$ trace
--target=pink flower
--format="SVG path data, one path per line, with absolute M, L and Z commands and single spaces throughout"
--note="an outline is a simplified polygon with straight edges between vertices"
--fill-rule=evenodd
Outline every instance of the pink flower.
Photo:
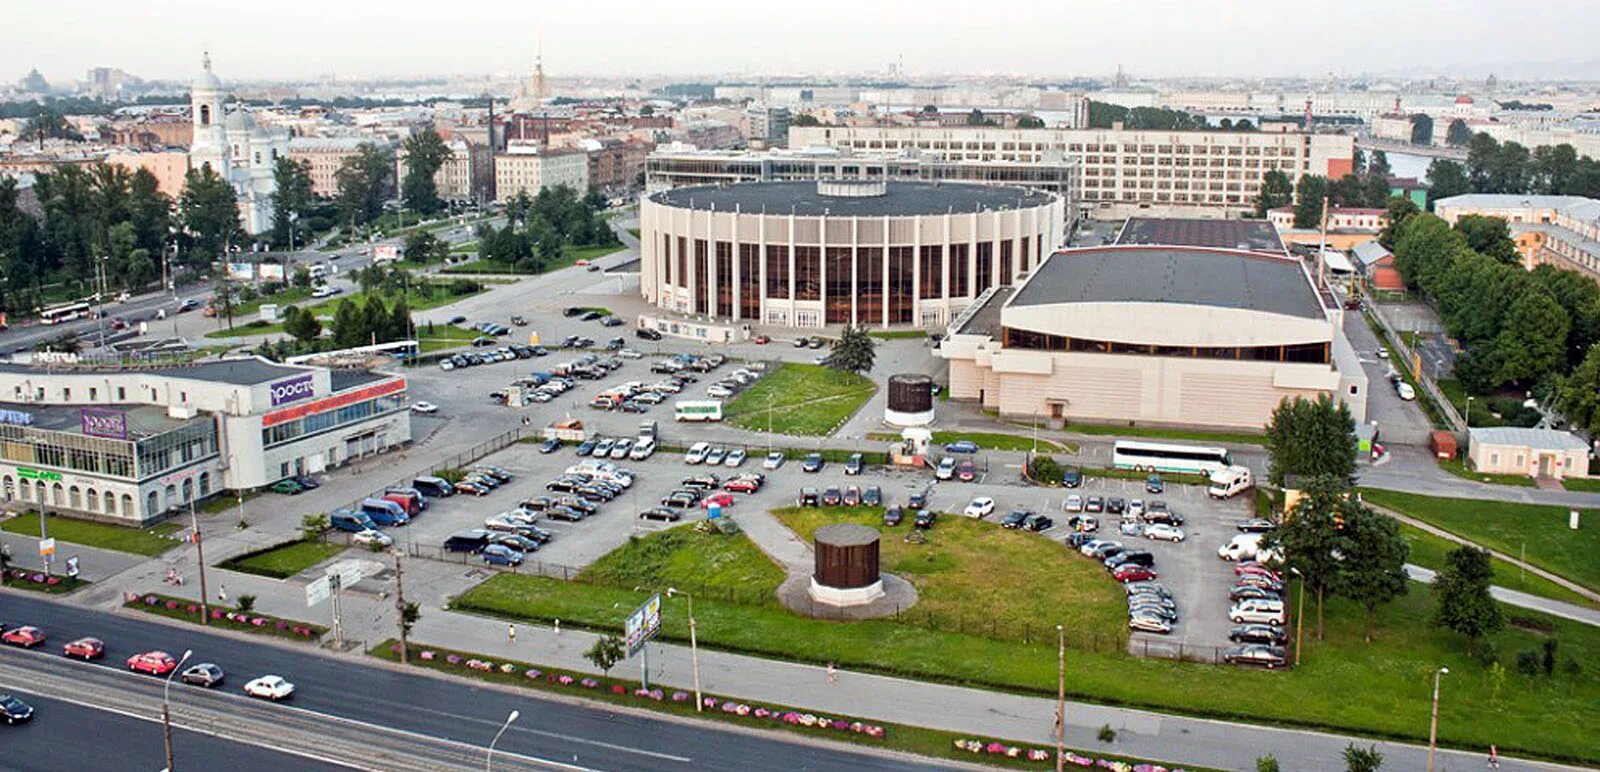
M 611 692 L 618 695 L 625 695 L 627 691 L 625 686 L 621 684 L 615 684 L 611 686 Z
M 717 706 L 718 702 L 715 698 L 710 697 L 703 698 L 704 707 L 713 708 Z
M 213 609 L 211 612 L 211 619 L 219 619 L 223 618 L 224 612 L 219 609 Z
M 538 679 L 542 677 L 543 673 L 537 669 L 529 668 L 524 673 L 525 677 L 532 679 Z
M 683 691 L 676 691 L 671 695 L 671 699 L 675 702 L 684 702 L 690 699 L 691 695 Z
M 186 607 L 186 612 L 191 614 L 198 613 L 199 608 L 196 604 L 191 604 Z
M 431 661 L 435 659 L 436 655 L 435 651 L 427 650 L 423 650 L 420 655 L 423 660 Z
M 593 689 L 598 687 L 599 683 L 595 679 L 589 678 L 585 678 L 579 683 L 585 688 Z
M 574 683 L 575 679 L 569 675 L 562 674 L 558 679 L 559 683 L 563 685 L 570 685 Z
M 165 605 L 167 609 L 172 610 L 176 610 L 180 604 L 176 601 L 167 601 Z

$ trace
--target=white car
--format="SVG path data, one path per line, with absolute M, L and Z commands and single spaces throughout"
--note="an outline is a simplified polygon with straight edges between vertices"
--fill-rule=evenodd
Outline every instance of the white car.
M 978 518 L 982 518 L 993 512 L 995 507 L 995 501 L 989 497 L 978 497 L 973 499 L 965 509 L 963 514 L 968 517 Z
M 1402 381 L 1395 384 L 1396 391 L 1400 399 L 1404 401 L 1414 401 L 1416 398 L 1415 389 L 1408 383 Z
M 704 463 L 708 465 L 719 465 L 723 463 L 727 454 L 727 450 L 722 447 L 718 446 L 710 449 L 706 454 L 704 458 Z
M 393 545 L 393 538 L 388 535 L 372 529 L 366 529 L 352 535 L 351 539 L 352 543 L 370 547 L 374 546 L 387 547 Z
M 525 522 L 523 518 L 508 512 L 499 514 L 486 518 L 484 522 L 484 527 L 490 530 L 499 531 L 514 532 L 526 527 L 529 523 Z
M 682 387 L 678 382 L 672 381 L 661 381 L 647 387 L 652 391 L 660 393 L 671 393 L 675 394 L 682 392 Z
M 1135 498 L 1130 501 L 1126 510 L 1125 517 L 1131 519 L 1138 519 L 1145 511 L 1145 502 L 1141 499 Z
M 631 440 L 624 439 L 616 442 L 613 446 L 609 454 L 609 458 L 618 460 L 627 458 L 633 445 Z
M 783 465 L 785 458 L 784 454 L 779 451 L 773 451 L 768 453 L 763 463 L 763 468 L 767 470 L 775 470 L 779 468 Z
M 331 285 L 323 284 L 314 288 L 311 293 L 311 298 L 324 298 L 333 296 L 339 293 L 340 289 Z
M 413 404 L 411 408 L 412 412 L 422 414 L 432 414 L 438 411 L 438 406 L 432 403 L 424 401 L 420 401 Z
M 951 456 L 945 456 L 939 463 L 936 469 L 936 479 L 941 480 L 950 480 L 953 476 L 956 464 L 955 459 Z
M 684 460 L 686 464 L 694 465 L 699 464 L 705 461 L 707 455 L 711 449 L 709 443 L 703 442 L 697 442 L 691 446 L 685 455 Z
M 747 457 L 746 451 L 742 449 L 736 448 L 729 452 L 723 461 L 724 466 L 729 467 L 738 467 L 742 465 Z
M 714 385 L 707 389 L 707 395 L 712 398 L 720 399 L 729 397 L 733 395 L 733 391 L 720 385 Z
M 244 692 L 249 696 L 277 701 L 291 696 L 295 689 L 294 684 L 276 675 L 265 675 L 248 682 L 244 687 Z
M 448 371 L 455 369 L 455 365 L 453 361 L 448 359 L 445 359 L 440 361 L 439 365 L 441 370 Z
M 1083 500 L 1081 496 L 1077 494 L 1073 494 L 1066 497 L 1063 506 L 1065 512 L 1073 513 L 1082 512 L 1084 508 Z
M 644 355 L 639 351 L 629 348 L 624 348 L 619 350 L 616 355 L 621 358 L 633 360 L 642 359 Z
M 1182 542 L 1185 538 L 1185 533 L 1181 528 L 1163 523 L 1145 525 L 1143 536 L 1152 540 L 1166 540 L 1176 542 Z

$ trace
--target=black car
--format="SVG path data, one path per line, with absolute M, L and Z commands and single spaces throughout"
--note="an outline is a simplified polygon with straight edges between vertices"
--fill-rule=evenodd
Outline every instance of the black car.
M 549 506 L 565 506 L 582 512 L 586 515 L 592 515 L 598 513 L 598 506 L 579 497 L 571 496 L 564 496 L 550 502 Z
M 580 456 L 586 456 L 590 455 L 597 445 L 598 439 L 587 439 L 578 445 L 576 449 L 576 454 Z
M 608 339 L 605 348 L 608 351 L 614 351 L 619 350 L 625 346 L 625 340 L 620 337 L 615 337 Z
M 1281 601 L 1282 597 L 1279 593 L 1267 587 L 1248 585 L 1239 585 L 1232 588 L 1229 593 L 1229 599 L 1236 602 L 1241 600 L 1252 599 L 1275 600 Z
M 1076 468 L 1068 468 L 1063 471 L 1063 485 L 1068 488 L 1076 488 L 1082 485 L 1083 477 L 1080 469 Z
M 1120 515 L 1125 513 L 1127 508 L 1126 501 L 1119 497 L 1111 497 L 1106 500 L 1105 507 L 1106 514 L 1111 514 Z
M 891 527 L 898 526 L 902 521 L 902 510 L 897 506 L 891 506 L 885 510 L 883 524 L 887 527 Z
M 821 349 L 825 344 L 824 338 L 814 336 L 809 339 L 808 344 L 809 348 L 814 349 Z
M 914 519 L 913 526 L 918 529 L 931 529 L 934 525 L 936 521 L 936 513 L 928 509 L 923 509 L 918 511 Z
M 860 453 L 853 453 L 848 458 L 844 468 L 845 475 L 859 475 L 862 471 L 864 466 L 863 455 Z
M 663 337 L 660 332 L 652 329 L 644 328 L 639 328 L 635 333 L 638 338 L 646 340 L 656 341 L 660 341 Z
M 1231 627 L 1227 638 L 1235 643 L 1252 644 L 1263 644 L 1276 646 L 1284 644 L 1287 638 L 1287 631 L 1275 626 L 1263 624 L 1248 624 Z
M 1245 533 L 1264 533 L 1274 530 L 1277 525 L 1270 520 L 1259 518 L 1254 518 L 1236 523 L 1236 529 Z
M 550 437 L 540 444 L 539 449 L 539 453 L 547 454 L 555 451 L 562 447 L 562 440 L 556 437 Z
M 837 506 L 841 504 L 842 500 L 842 495 L 840 489 L 836 487 L 828 487 L 823 493 L 821 499 L 822 506 Z
M 802 489 L 797 498 L 797 504 L 800 506 L 818 506 L 820 503 L 820 495 L 816 488 L 808 487 Z
M 613 316 L 609 316 L 600 320 L 601 324 L 606 327 L 611 327 L 622 326 L 625 322 L 620 318 Z
M 586 309 L 579 307 L 567 307 L 563 309 L 563 316 L 569 318 L 578 316 L 584 313 Z
M 911 508 L 919 510 L 927 509 L 927 495 L 926 491 L 918 491 L 910 495 L 908 504 Z
M 31 719 L 33 712 L 33 708 L 10 694 L 0 694 L 0 715 L 3 715 L 8 724 L 14 724 Z
M 694 507 L 698 502 L 698 496 L 692 491 L 679 490 L 673 492 L 662 498 L 660 502 L 662 506 L 679 508 Z
M 1145 482 L 1145 490 L 1150 493 L 1155 494 L 1161 494 L 1164 490 L 1164 485 L 1162 479 L 1157 475 L 1150 475 Z
M 225 677 L 224 671 L 218 666 L 212 663 L 199 663 L 184 670 L 180 677 L 183 683 L 203 686 L 209 688 L 222 683 Z
M 562 520 L 572 522 L 581 521 L 585 516 L 582 512 L 572 508 L 558 505 L 547 509 L 544 514 L 548 518 L 555 520 Z
M 457 325 L 464 324 L 468 319 L 464 316 L 457 315 L 451 318 L 448 323 L 452 325 Z
M 806 456 L 803 462 L 802 471 L 808 473 L 816 473 L 821 471 L 824 466 L 824 459 L 820 453 L 811 453 Z
M 503 533 L 491 538 L 491 543 L 504 545 L 520 552 L 532 552 L 538 550 L 541 543 L 535 539 L 520 533 Z
M 1066 543 L 1073 548 L 1079 548 L 1091 541 L 1097 538 L 1096 534 L 1084 532 L 1075 532 L 1070 534 L 1066 538 Z
M 1183 517 L 1169 510 L 1163 502 L 1153 502 L 1143 515 L 1144 521 L 1148 523 L 1162 523 L 1181 527 L 1185 522 Z
M 602 318 L 602 314 L 600 312 L 593 310 L 585 310 L 580 316 L 580 321 L 594 321 Z
M 1053 525 L 1053 520 L 1048 516 L 1041 514 L 1031 514 L 1024 520 L 1023 527 L 1028 530 L 1036 532 L 1040 532 L 1050 529 Z
M 883 504 L 881 489 L 875 486 L 869 486 L 863 491 L 862 496 L 861 503 L 866 506 L 877 507 Z
M 1126 565 L 1138 565 L 1148 568 L 1153 567 L 1154 561 L 1153 554 L 1147 551 L 1137 550 L 1125 550 L 1106 558 L 1104 563 L 1107 568 L 1113 570 Z
M 1224 650 L 1223 655 L 1224 661 L 1230 664 L 1259 665 L 1270 669 L 1287 665 L 1286 651 L 1280 647 L 1257 644 L 1248 644 L 1240 646 L 1230 647 Z
M 1024 510 L 1013 510 L 1007 514 L 1001 519 L 1000 523 L 1003 528 L 1012 529 L 1017 529 L 1021 528 L 1026 520 L 1032 514 Z
M 291 478 L 305 489 L 317 489 L 322 483 L 313 476 L 303 475 L 296 475 Z
M 714 474 L 708 474 L 704 475 L 685 477 L 680 483 L 685 487 L 704 491 L 718 488 L 721 484 L 720 478 Z
M 639 514 L 639 519 L 648 519 L 675 522 L 682 518 L 682 514 L 679 510 L 667 507 L 654 507 L 644 511 Z

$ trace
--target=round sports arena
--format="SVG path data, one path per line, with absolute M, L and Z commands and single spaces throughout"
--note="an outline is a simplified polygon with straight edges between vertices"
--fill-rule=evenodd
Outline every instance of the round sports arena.
M 1063 240 L 1063 200 L 1046 191 L 995 185 L 849 180 L 742 183 L 678 188 L 646 197 L 640 207 L 641 287 L 646 300 L 672 313 L 727 321 L 809 328 L 845 323 L 883 328 L 894 325 L 943 326 L 991 287 L 1020 283 Z

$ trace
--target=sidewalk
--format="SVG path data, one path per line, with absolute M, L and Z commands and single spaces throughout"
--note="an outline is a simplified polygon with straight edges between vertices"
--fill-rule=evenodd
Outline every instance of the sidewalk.
M 1374 505 L 1368 502 L 1368 506 L 1376 511 L 1389 516 L 1401 522 L 1457 544 L 1473 546 L 1483 549 L 1496 558 L 1563 587 L 1593 601 L 1600 602 L 1600 593 L 1509 555 L 1493 550 L 1425 522 L 1384 507 Z M 1517 602 L 1515 605 L 1527 606 L 1527 604 Z
M 1600 611 L 1572 604 L 1541 597 L 1499 586 L 1490 586 L 1490 595 L 1503 603 L 1557 616 L 1584 624 L 1600 627 Z M 1405 568 L 1411 579 L 1432 585 L 1436 576 L 1436 571 L 1406 563 Z

